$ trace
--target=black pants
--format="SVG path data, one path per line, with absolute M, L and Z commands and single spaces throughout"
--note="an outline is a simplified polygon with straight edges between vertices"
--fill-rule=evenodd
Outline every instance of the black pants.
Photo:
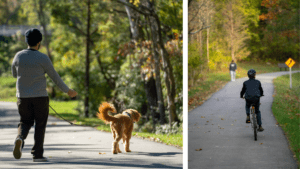
M 18 98 L 17 104 L 19 113 L 20 115 L 20 122 L 18 126 L 18 137 L 22 138 L 24 140 L 26 139 L 30 129 L 34 124 L 35 121 L 34 145 L 31 152 L 32 153 L 34 157 L 38 157 L 43 156 L 44 149 L 43 149 L 45 133 L 45 130 L 48 118 L 49 112 L 49 97 L 36 97 L 34 98 Z
M 249 117 L 250 113 L 250 108 L 251 104 L 253 104 L 255 108 L 255 111 L 257 119 L 258 125 L 262 125 L 261 117 L 261 113 L 259 109 L 260 105 L 260 99 L 258 98 L 254 99 L 249 99 L 247 100 L 246 98 L 246 107 L 245 105 L 246 111 L 246 113 Z

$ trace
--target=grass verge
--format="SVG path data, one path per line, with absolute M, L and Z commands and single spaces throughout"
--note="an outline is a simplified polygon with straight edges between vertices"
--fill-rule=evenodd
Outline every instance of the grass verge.
M 195 86 L 190 86 L 189 84 L 188 95 L 188 111 L 190 111 L 197 107 L 201 105 L 214 93 L 222 88 L 231 80 L 230 77 L 229 70 L 225 69 L 227 70 L 223 70 L 215 72 L 203 73 L 204 77 L 200 80 L 196 81 Z M 277 65 L 278 64 L 270 64 L 255 62 L 247 62 L 243 61 L 245 62 L 238 62 L 237 64 L 236 77 L 237 78 L 247 77 L 247 73 L 249 69 L 255 69 L 257 73 L 258 74 L 274 72 L 276 72 L 280 71 L 280 70 Z M 294 66 L 292 70 L 299 70 L 299 64 L 298 66 Z M 240 90 L 242 87 L 241 85 Z
M 0 77 L 0 101 L 12 102 L 16 102 L 17 101 L 16 94 L 16 79 L 12 77 Z
M 110 126 L 102 121 L 95 117 L 91 117 L 87 118 L 81 115 L 75 110 L 78 104 L 78 101 L 60 101 L 50 100 L 50 106 L 61 116 L 65 119 L 75 124 L 94 127 L 98 130 L 107 132 L 111 132 Z M 133 132 L 132 136 L 140 138 L 167 144 L 167 145 L 171 145 L 179 148 L 183 146 L 183 134 L 169 134 L 171 135 L 164 134 L 160 134 L 141 132 Z M 0 101 L 11 102 L 17 102 L 16 93 L 16 79 L 12 77 L 0 77 Z M 60 118 L 50 107 L 49 111 L 50 115 L 55 117 Z
M 272 111 L 278 123 L 284 131 L 287 138 L 288 138 L 291 150 L 294 152 L 294 157 L 297 158 L 298 164 L 300 164 L 300 129 L 299 131 L 300 125 L 300 101 L 299 97 L 300 93 L 300 73 L 293 73 L 292 76 L 292 89 L 290 89 L 289 84 L 289 75 L 281 76 L 273 80 L 275 88 L 274 100 L 272 106 Z

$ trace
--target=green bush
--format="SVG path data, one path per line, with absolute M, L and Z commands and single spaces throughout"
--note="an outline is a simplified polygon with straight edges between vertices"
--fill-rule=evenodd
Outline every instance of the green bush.
M 179 126 L 177 122 L 173 122 L 172 125 L 172 126 L 171 128 L 169 124 L 161 125 L 157 125 L 156 128 L 155 133 L 158 134 L 176 134 L 182 132 L 182 122 Z

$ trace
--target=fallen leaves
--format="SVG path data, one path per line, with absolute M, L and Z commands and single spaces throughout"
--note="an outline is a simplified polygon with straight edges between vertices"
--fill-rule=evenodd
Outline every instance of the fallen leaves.
M 104 152 L 104 153 L 99 152 L 99 155 L 103 155 L 107 153 Z
M 197 149 L 195 150 L 197 151 L 201 151 L 203 149 L 201 148 Z
M 258 144 L 260 145 L 264 144 L 262 143 Z
M 211 95 L 220 89 L 228 82 L 226 81 L 221 81 L 217 80 L 212 84 L 210 84 L 209 88 L 202 89 L 198 88 L 206 85 L 204 83 L 199 85 L 200 86 L 193 86 L 195 87 L 189 86 L 189 88 L 190 92 L 188 93 L 192 92 L 192 94 L 194 96 L 189 96 L 188 103 L 189 107 L 189 111 L 197 107 L 202 105 L 207 99 L 211 97 Z M 198 89 L 201 91 L 193 92 L 192 91 L 194 89 Z M 218 97 L 217 100 L 219 99 Z M 202 97 L 199 97 L 200 96 Z
M 201 116 L 201 118 L 206 118 L 203 116 Z
M 224 118 L 221 118 L 221 120 L 224 120 Z

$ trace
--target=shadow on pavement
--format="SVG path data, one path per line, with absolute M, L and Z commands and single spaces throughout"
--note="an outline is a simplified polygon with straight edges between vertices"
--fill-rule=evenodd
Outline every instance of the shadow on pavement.
M 139 155 L 143 155 L 154 156 L 170 156 L 179 154 L 183 154 L 181 153 L 175 152 L 171 152 L 157 153 L 151 153 L 143 152 L 139 152 L 135 154 Z
M 107 162 L 106 158 L 93 159 L 83 158 L 48 158 L 49 162 L 33 163 L 31 158 L 22 158 L 21 160 L 17 160 L 12 157 L 12 158 L 5 157 L 0 160 L 3 161 L 11 162 L 15 161 L 14 165 L 17 166 L 21 167 L 28 166 L 35 166 L 37 165 L 42 167 L 43 166 L 52 166 L 53 164 L 53 167 L 58 166 L 64 166 L 68 165 L 68 166 L 72 165 L 76 166 L 80 165 L 89 166 L 97 166 L 100 168 L 113 167 L 117 167 L 124 168 L 122 167 L 141 168 L 165 168 L 182 169 L 182 167 L 178 166 L 178 167 L 157 163 L 155 163 L 144 165 L 140 163 L 143 163 L 142 160 L 135 159 L 128 160 L 124 161 L 113 161 L 114 158 L 111 158 L 108 160 L 112 162 Z M 137 160 L 139 164 L 135 164 Z

